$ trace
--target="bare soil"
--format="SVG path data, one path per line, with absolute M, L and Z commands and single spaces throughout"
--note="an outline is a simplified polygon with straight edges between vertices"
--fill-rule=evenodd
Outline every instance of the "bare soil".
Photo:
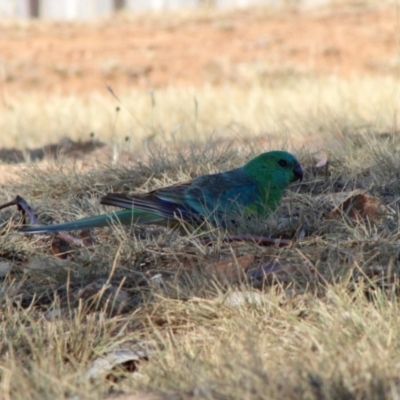
M 399 52 L 398 39 L 399 35 L 395 9 L 349 6 L 327 8 L 304 11 L 297 9 L 273 10 L 259 9 L 221 13 L 207 11 L 182 15 L 174 14 L 138 16 L 122 15 L 90 24 L 43 22 L 0 22 L 0 83 L 3 93 L 9 94 L 29 90 L 79 95 L 92 91 L 104 91 L 106 83 L 119 90 L 128 89 L 132 87 L 155 88 L 171 85 L 201 85 L 207 83 L 218 85 L 232 82 L 240 84 L 243 74 L 238 73 L 239 69 L 259 69 L 263 74 L 280 73 L 286 70 L 291 73 L 316 75 L 331 74 L 346 77 L 362 74 L 399 74 L 398 56 Z

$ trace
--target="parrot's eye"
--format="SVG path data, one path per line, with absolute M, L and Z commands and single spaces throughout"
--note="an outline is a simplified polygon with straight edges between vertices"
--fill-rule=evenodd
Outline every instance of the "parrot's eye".
M 282 159 L 278 161 L 278 164 L 283 167 L 286 167 L 288 164 L 286 160 Z

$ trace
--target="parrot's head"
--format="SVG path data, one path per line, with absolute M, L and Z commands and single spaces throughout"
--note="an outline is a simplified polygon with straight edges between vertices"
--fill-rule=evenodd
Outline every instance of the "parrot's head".
M 272 151 L 263 153 L 258 156 L 247 163 L 244 167 L 247 172 L 260 184 L 264 186 L 279 187 L 283 190 L 292 182 L 303 179 L 303 171 L 300 164 L 294 155 L 284 151 Z

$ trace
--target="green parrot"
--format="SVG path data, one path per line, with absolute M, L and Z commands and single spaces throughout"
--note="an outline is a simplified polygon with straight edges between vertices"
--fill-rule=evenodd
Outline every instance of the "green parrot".
M 238 224 L 241 217 L 249 218 L 253 215 L 263 218 L 276 209 L 288 185 L 297 180 L 303 178 L 303 172 L 300 164 L 292 154 L 284 151 L 271 151 L 259 155 L 240 167 L 220 173 L 200 176 L 191 180 L 141 194 L 110 193 L 101 198 L 100 204 L 120 207 L 126 209 L 118 212 L 80 219 L 76 221 L 44 226 L 21 227 L 20 231 L 28 233 L 47 233 L 108 226 L 118 223 L 129 225 L 134 224 L 153 224 L 173 227 L 186 222 L 190 225 L 198 226 L 206 221 L 210 221 L 214 225 L 224 228 Z

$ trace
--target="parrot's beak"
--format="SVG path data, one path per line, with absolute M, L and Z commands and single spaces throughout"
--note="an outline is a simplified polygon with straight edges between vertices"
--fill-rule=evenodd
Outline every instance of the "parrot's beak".
M 295 165 L 293 172 L 294 172 L 294 177 L 293 181 L 301 180 L 300 181 L 300 183 L 303 179 L 303 171 L 301 165 L 297 162 Z

